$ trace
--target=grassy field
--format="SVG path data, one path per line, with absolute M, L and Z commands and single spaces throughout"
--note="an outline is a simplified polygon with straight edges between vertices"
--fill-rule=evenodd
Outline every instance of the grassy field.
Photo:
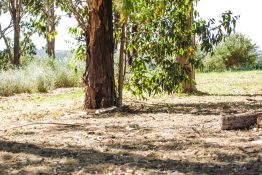
M 233 72 L 211 73 L 199 73 L 196 75 L 197 87 L 200 91 L 215 95 L 224 95 L 222 94 L 229 95 L 257 95 L 255 94 L 261 95 L 262 93 L 262 71 L 242 71 L 238 72 Z
M 248 71 L 246 72 L 204 73 L 197 74 L 197 87 L 200 92 L 194 95 L 175 94 L 171 95 L 163 95 L 150 98 L 146 101 L 141 101 L 125 93 L 125 102 L 127 106 L 116 112 L 98 115 L 94 115 L 83 110 L 84 93 L 81 88 L 58 89 L 48 93 L 22 94 L 6 97 L 0 97 L 0 174 L 95 174 L 193 174 L 244 174 L 260 175 L 262 171 L 261 161 L 262 155 L 262 131 L 251 129 L 236 131 L 220 131 L 220 116 L 235 113 L 251 112 L 262 109 L 262 71 Z

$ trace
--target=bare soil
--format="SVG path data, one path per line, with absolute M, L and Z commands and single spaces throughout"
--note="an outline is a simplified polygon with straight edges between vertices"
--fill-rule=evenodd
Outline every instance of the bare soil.
M 73 95 L 80 89 L 60 89 L 47 94 L 25 94 L 0 98 L 0 174 L 73 174 L 77 175 L 84 174 L 173 174 L 213 174 L 262 175 L 262 131 L 254 128 L 236 131 L 221 131 L 219 120 L 221 115 L 254 111 L 262 108 L 262 95 L 210 95 L 206 94 L 187 96 L 164 96 L 152 98 L 147 101 L 143 101 L 127 98 L 125 100 L 126 106 L 115 112 L 96 115 L 90 113 L 86 114 L 82 107 L 83 95 Z

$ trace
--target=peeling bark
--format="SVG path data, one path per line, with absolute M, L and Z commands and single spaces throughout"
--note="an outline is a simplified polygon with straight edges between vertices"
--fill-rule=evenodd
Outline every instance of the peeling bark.
M 113 39 L 112 7 L 112 0 L 88 0 L 89 14 L 89 23 L 90 29 L 86 33 L 86 41 L 88 45 L 87 48 L 86 69 L 84 77 L 85 89 L 86 93 L 85 100 L 85 108 L 90 109 L 107 108 L 116 105 L 116 97 L 114 76 L 113 59 L 114 48 Z

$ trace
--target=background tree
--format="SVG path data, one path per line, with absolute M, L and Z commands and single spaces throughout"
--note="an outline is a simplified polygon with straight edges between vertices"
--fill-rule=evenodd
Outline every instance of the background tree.
M 50 57 L 54 57 L 55 59 L 55 43 L 56 27 L 56 23 L 57 17 L 55 15 L 55 0 L 47 0 L 46 11 L 47 21 L 46 30 L 47 48 L 47 52 L 49 56 Z
M 191 92 L 196 91 L 196 87 L 194 82 L 195 80 L 195 71 L 194 66 L 193 64 L 189 62 L 189 58 L 180 55 L 176 58 L 183 70 L 183 67 L 186 71 L 186 74 L 188 78 L 188 80 L 184 80 L 182 83 L 182 91 L 185 92 Z M 191 1 L 191 9 L 188 9 L 189 13 L 188 24 L 188 31 L 192 31 L 193 24 L 194 20 L 194 1 Z M 195 46 L 195 35 L 192 34 L 192 41 L 191 39 L 192 48 L 196 47 Z
M 118 98 L 117 102 L 118 106 L 122 106 L 123 98 L 123 92 L 124 82 L 126 70 L 126 66 L 127 58 L 126 60 L 127 53 L 126 46 L 126 42 L 130 42 L 130 34 L 128 39 L 127 41 L 126 31 L 130 29 L 129 27 L 128 29 L 127 23 L 131 15 L 131 13 L 133 9 L 133 5 L 134 1 L 128 0 L 120 1 L 122 0 L 118 0 L 116 1 L 115 2 L 115 17 L 114 21 L 115 25 L 114 24 L 115 29 L 113 30 L 115 31 L 114 38 L 115 41 L 119 40 L 120 45 L 119 52 L 119 63 L 118 82 Z M 118 46 L 118 42 L 115 42 L 115 48 L 118 49 L 117 44 Z M 120 33 L 119 35 L 116 33 Z
M 13 55 L 13 64 L 17 66 L 19 66 L 20 62 L 20 55 L 21 57 L 20 48 L 20 33 L 21 29 L 20 25 L 21 19 L 24 13 L 22 7 L 23 9 L 23 1 L 21 0 L 8 0 L 8 6 L 9 12 L 11 16 L 13 24 L 14 32 L 14 38 Z
M 193 0 L 189 0 L 185 1 L 181 0 L 175 1 L 169 1 L 147 1 L 147 3 L 140 1 L 133 1 L 134 11 L 132 11 L 130 19 L 133 19 L 128 24 L 129 27 L 136 26 L 136 32 L 132 33 L 132 41 L 127 42 L 127 50 L 133 50 L 133 56 L 132 73 L 133 73 L 128 83 L 128 87 L 135 95 L 142 95 L 144 91 L 149 94 L 154 94 L 162 92 L 173 93 L 181 90 L 181 83 L 187 81 L 192 81 L 188 75 L 188 68 L 185 64 L 195 64 L 194 55 L 197 48 L 193 44 L 196 36 L 203 51 L 208 52 L 212 52 L 213 46 L 220 42 L 224 37 L 233 31 L 237 17 L 234 17 L 231 12 L 227 12 L 221 15 L 222 18 L 217 25 L 214 19 L 207 21 L 200 19 L 192 20 L 193 5 L 192 7 Z M 186 59 L 182 65 L 174 58 L 180 58 L 178 57 Z M 197 12 L 194 11 L 194 15 L 197 16 Z
M 6 58 L 6 55 L 8 55 L 7 57 L 9 58 L 5 60 L 8 61 L 8 59 L 11 63 L 12 61 L 12 53 L 11 49 L 9 45 L 9 38 L 6 36 L 11 32 L 13 31 L 9 29 L 13 28 L 12 27 L 12 22 L 10 22 L 8 26 L 4 28 L 2 28 L 2 25 L 0 21 L 0 40 L 3 39 L 5 44 L 7 48 L 5 50 L 2 54 L 2 58 L 1 56 L 2 59 L 4 54 Z M 3 10 L 0 10 L 0 14 L 1 16 L 1 11 Z
M 40 35 L 43 34 L 47 42 L 46 49 L 46 51 L 49 57 L 51 57 L 55 58 L 55 39 L 57 34 L 56 27 L 59 21 L 59 19 L 55 13 L 55 10 L 58 9 L 56 5 L 57 1 L 55 0 L 48 0 L 44 1 L 40 0 L 35 0 L 29 9 L 32 15 L 36 16 L 36 20 L 34 20 L 34 24 L 36 28 L 37 28 Z
M 25 52 L 27 48 L 31 45 L 30 38 L 35 32 L 35 30 L 32 24 L 32 19 L 27 15 L 29 14 L 27 9 L 30 4 L 33 1 L 13 0 L 0 0 L 1 8 L 2 13 L 9 13 L 11 17 L 10 26 L 12 26 L 13 30 L 13 36 L 12 40 L 8 38 L 7 34 L 6 33 L 2 34 L 2 38 L 4 39 L 6 47 L 10 60 L 12 60 L 13 65 L 18 66 L 20 65 L 20 58 Z M 27 19 L 24 22 L 23 19 Z M 21 36 L 23 37 L 21 41 Z
M 205 70 L 214 71 L 222 71 L 227 69 L 231 69 L 242 68 L 251 67 L 255 66 L 257 58 L 257 47 L 249 38 L 242 34 L 237 33 L 233 35 L 226 38 L 224 42 L 220 43 L 214 50 L 214 54 L 205 56 L 204 61 L 203 59 L 204 63 Z
M 233 30 L 231 28 L 235 21 L 231 13 L 225 13 L 219 25 L 213 26 L 215 20 L 206 21 L 202 20 L 192 21 L 193 5 L 192 7 L 193 0 L 181 1 L 146 1 L 115 1 L 123 7 L 126 5 L 130 8 L 126 16 L 122 15 L 125 20 L 119 19 L 122 35 L 115 35 L 124 41 L 125 37 L 127 42 L 120 42 L 120 70 L 119 80 L 123 79 L 123 58 L 126 54 L 132 61 L 132 76 L 128 83 L 128 88 L 135 94 L 141 95 L 145 92 L 152 94 L 163 92 L 173 93 L 181 90 L 181 82 L 190 80 L 187 75 L 187 68 L 176 61 L 175 57 L 182 57 L 186 58 L 190 64 L 194 64 L 195 45 L 192 45 L 195 35 L 197 35 L 201 41 L 201 49 L 207 51 L 211 51 L 214 45 L 223 39 L 225 32 L 229 33 Z M 100 8 L 106 8 L 100 5 L 100 1 L 93 4 L 88 1 L 88 5 L 81 1 L 73 1 L 70 0 L 61 2 L 62 6 L 75 16 L 79 25 L 82 29 L 85 37 L 87 48 L 87 70 L 84 78 L 88 89 L 87 91 L 86 102 L 88 108 L 96 108 L 102 107 L 100 94 L 96 97 L 101 88 L 96 88 L 99 83 L 94 83 L 93 77 L 89 79 L 93 74 L 100 76 L 100 73 L 96 73 L 93 69 L 94 64 L 98 64 L 97 59 L 101 64 L 100 55 L 93 51 L 92 44 L 96 41 L 96 37 L 100 38 L 100 31 L 92 31 L 94 26 L 100 26 L 102 22 L 98 20 L 102 15 Z M 100 69 L 100 65 L 95 65 L 98 71 Z M 107 70 L 112 69 L 109 63 Z M 121 10 L 117 9 L 121 17 Z M 101 42 L 108 43 L 108 42 L 100 39 Z M 101 13 L 99 18 L 96 13 Z M 86 20 L 90 20 L 87 26 Z M 114 23 L 118 22 L 116 17 Z M 92 5 L 94 10 L 90 9 Z M 108 36 L 112 34 L 107 32 Z M 103 54 L 102 50 L 98 50 Z M 97 99 L 92 101 L 89 99 Z M 98 100 L 99 104 L 95 104 Z M 100 42 L 95 45 L 100 45 Z M 91 85 L 92 83 L 97 85 Z

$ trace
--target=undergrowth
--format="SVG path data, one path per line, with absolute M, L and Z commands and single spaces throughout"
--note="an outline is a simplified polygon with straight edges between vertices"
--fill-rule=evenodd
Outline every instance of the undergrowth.
M 68 60 L 55 60 L 47 58 L 43 59 L 44 58 L 34 59 L 34 60 L 18 69 L 0 70 L 0 96 L 9 96 L 14 94 L 23 93 L 46 92 L 53 89 L 57 88 L 66 87 L 78 87 L 82 85 L 82 77 L 84 69 L 84 62 L 74 62 L 73 64 Z

